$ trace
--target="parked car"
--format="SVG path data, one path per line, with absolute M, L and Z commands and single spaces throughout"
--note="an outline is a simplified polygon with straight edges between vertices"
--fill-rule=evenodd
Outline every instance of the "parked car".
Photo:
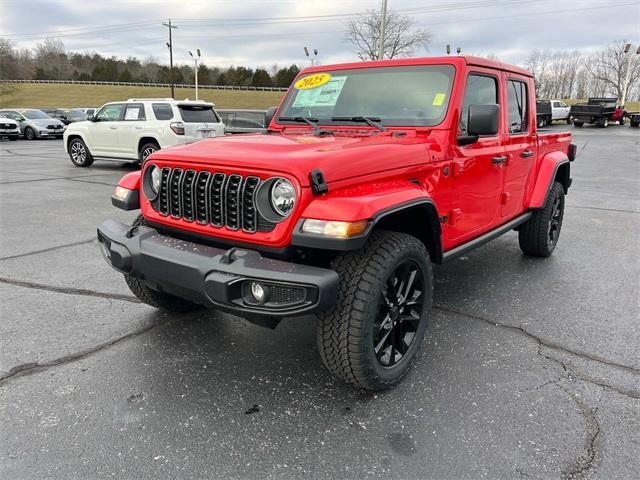
M 83 112 L 89 117 L 95 114 L 95 112 L 99 109 L 95 107 L 80 107 L 75 109 Z
M 537 121 L 538 127 L 540 128 L 550 124 L 554 121 L 559 120 L 565 121 L 569 124 L 573 123 L 573 118 L 570 113 L 570 106 L 560 100 L 554 100 L 539 99 L 536 101 Z
M 105 104 L 89 121 L 70 125 L 66 131 L 64 141 L 65 149 L 74 165 L 81 167 L 89 167 L 93 162 L 95 157 L 130 160 L 138 162 L 143 161 L 148 155 L 164 147 L 193 142 L 206 138 L 224 135 L 224 126 L 211 103 L 199 101 L 179 101 L 169 98 L 147 99 L 141 98 Z
M 42 109 L 42 111 L 46 113 L 53 118 L 56 118 L 62 122 L 66 125 L 68 125 L 71 123 L 87 120 L 87 115 L 82 111 L 78 109 L 45 108 Z
M 235 134 L 246 133 L 258 133 L 266 131 L 266 110 L 234 109 L 219 109 L 217 111 L 221 118 L 225 126 L 225 133 Z
M 312 67 L 299 74 L 269 125 L 270 134 L 228 136 L 158 151 L 145 159 L 142 170 L 123 176 L 111 200 L 117 208 L 142 211 L 133 225 L 107 219 L 98 228 L 98 239 L 107 262 L 123 274 L 131 290 L 141 301 L 160 309 L 181 312 L 206 307 L 227 311 L 275 328 L 281 318 L 313 313 L 317 316 L 317 344 L 321 359 L 333 375 L 366 389 L 379 390 L 400 382 L 421 348 L 432 311 L 433 265 L 449 261 L 505 233 L 518 230 L 520 249 L 527 255 L 546 258 L 554 251 L 561 231 L 566 194 L 571 184 L 570 163 L 577 153 L 569 132 L 537 132 L 535 117 L 534 79 L 528 70 L 481 58 L 459 57 L 413 58 Z
M 640 112 L 628 112 L 627 115 L 630 121 L 630 126 L 636 128 L 640 126 Z
M 18 140 L 20 133 L 19 122 L 4 116 L 0 113 L 0 138 L 7 138 L 12 141 Z
M 624 125 L 624 120 L 626 113 L 624 107 L 617 105 L 617 98 L 589 98 L 587 103 L 582 103 L 571 106 L 570 114 L 573 118 L 575 127 L 582 127 L 585 123 L 590 124 L 594 124 L 602 128 L 608 127 L 611 122 L 618 122 L 620 125 Z
M 60 121 L 52 118 L 44 112 L 34 109 L 1 109 L 0 114 L 16 121 L 19 123 L 21 133 L 26 139 L 31 140 L 39 138 L 50 137 L 62 138 L 66 128 L 64 124 Z

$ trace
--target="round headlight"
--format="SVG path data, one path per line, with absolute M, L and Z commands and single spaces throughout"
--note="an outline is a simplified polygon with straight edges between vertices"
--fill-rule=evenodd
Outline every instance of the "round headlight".
M 160 189 L 162 176 L 162 170 L 154 165 L 153 165 L 148 168 L 152 168 L 150 176 L 151 180 L 150 184 L 152 189 L 154 193 L 158 193 Z
M 294 187 L 291 182 L 283 178 L 278 178 L 273 184 L 271 188 L 271 204 L 276 213 L 284 217 L 288 216 L 294 208 L 296 200 L 296 195 Z

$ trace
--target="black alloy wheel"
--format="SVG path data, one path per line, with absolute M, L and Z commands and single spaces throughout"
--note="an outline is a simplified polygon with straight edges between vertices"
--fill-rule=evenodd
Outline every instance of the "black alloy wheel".
M 420 268 L 411 260 L 407 260 L 397 266 L 386 281 L 384 289 L 380 296 L 377 319 L 374 327 L 373 344 L 376 357 L 380 364 L 385 367 L 391 367 L 400 361 L 409 349 L 416 335 L 418 327 L 422 317 L 422 309 L 424 298 L 424 280 Z

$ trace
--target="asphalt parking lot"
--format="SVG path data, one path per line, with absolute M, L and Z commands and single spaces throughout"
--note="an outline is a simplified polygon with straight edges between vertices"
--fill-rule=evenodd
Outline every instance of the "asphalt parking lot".
M 606 129 L 571 128 L 580 153 L 572 166 L 573 186 L 567 199 L 563 231 L 554 256 L 543 260 L 522 257 L 513 232 L 435 271 L 435 306 L 424 352 L 405 382 L 393 390 L 375 395 L 352 389 L 325 372 L 315 349 L 313 318 L 288 319 L 272 332 L 235 317 L 214 312 L 167 316 L 137 302 L 120 276 L 102 260 L 95 241 L 95 227 L 105 218 L 133 219 L 134 215 L 114 209 L 109 202 L 114 184 L 133 167 L 99 160 L 89 170 L 72 167 L 58 140 L 0 142 L 0 288 L 0 478 L 444 478 L 636 478 L 640 469 L 640 130 L 617 126 Z

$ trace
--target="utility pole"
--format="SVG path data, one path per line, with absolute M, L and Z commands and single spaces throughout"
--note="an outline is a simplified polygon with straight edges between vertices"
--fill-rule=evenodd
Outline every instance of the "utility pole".
M 194 57 L 193 53 L 190 51 L 188 52 L 191 57 L 193 58 L 195 65 L 195 99 L 197 102 L 198 98 L 198 62 L 201 56 L 201 54 L 200 49 L 196 49 L 197 57 Z
M 306 56 L 310 61 L 311 66 L 318 65 L 318 50 L 316 49 L 313 50 L 314 57 L 310 57 L 309 49 L 305 46 L 303 48 Z
M 380 33 L 378 60 L 384 60 L 384 48 L 386 31 L 387 11 L 387 0 L 382 0 L 381 24 Z
M 171 93 L 171 97 L 175 99 L 174 84 L 173 65 L 173 61 L 172 46 L 173 48 L 172 39 L 172 29 L 179 28 L 173 24 L 169 18 L 168 23 L 163 22 L 162 25 L 168 27 L 169 31 L 169 41 L 166 46 L 169 48 L 170 56 L 170 71 Z
M 625 75 L 625 79 L 623 84 L 621 102 L 621 106 L 625 106 L 627 92 L 630 78 L 631 68 L 631 55 L 630 50 L 632 46 L 630 43 L 626 43 L 624 50 L 624 53 L 627 57 L 627 62 Z M 636 55 L 640 55 L 640 45 L 636 51 Z

